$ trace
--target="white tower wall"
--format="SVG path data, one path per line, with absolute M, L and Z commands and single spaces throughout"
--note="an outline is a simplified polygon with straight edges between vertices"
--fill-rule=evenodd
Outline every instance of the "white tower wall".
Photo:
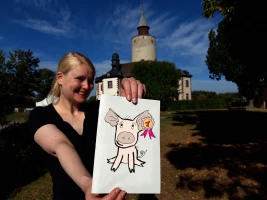
M 132 39 L 132 62 L 136 62 L 144 60 L 145 61 L 149 60 L 154 61 L 156 60 L 156 40 L 154 36 L 146 35 L 137 35 L 139 36 L 134 36 Z

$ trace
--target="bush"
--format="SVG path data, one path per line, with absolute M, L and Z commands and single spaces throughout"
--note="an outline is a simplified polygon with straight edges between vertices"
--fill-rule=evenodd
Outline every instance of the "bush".
M 45 172 L 44 166 L 38 158 L 40 157 L 37 152 L 37 148 L 39 148 L 35 142 L 30 134 L 26 123 L 14 123 L 5 128 L 0 130 L 0 157 L 1 163 L 0 178 L 0 199 L 1 199 L 10 193 L 14 189 L 24 185 L 36 179 Z
M 219 99 L 207 99 L 205 100 L 195 100 L 187 101 L 189 100 L 175 101 L 171 102 L 168 107 L 167 110 L 173 111 L 180 110 L 191 110 L 210 109 L 224 109 L 228 108 L 231 104 L 231 102 Z

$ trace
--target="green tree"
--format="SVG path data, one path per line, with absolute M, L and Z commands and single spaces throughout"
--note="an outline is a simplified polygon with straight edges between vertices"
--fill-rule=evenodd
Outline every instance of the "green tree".
M 209 99 L 213 100 L 215 99 L 219 99 L 231 102 L 236 101 L 240 101 L 241 99 L 241 97 L 239 93 L 221 93 L 217 94 L 216 92 L 207 91 L 203 91 L 202 90 L 198 91 L 192 91 L 192 96 L 193 100 L 202 100 Z
M 221 99 L 222 99 L 229 102 L 237 102 L 241 101 L 242 98 L 241 97 L 239 93 L 231 93 L 227 92 L 229 93 L 222 93 L 218 94 L 218 98 Z
M 12 102 L 11 89 L 12 82 L 10 81 L 10 77 L 6 70 L 5 65 L 6 62 L 5 55 L 4 51 L 0 50 L 0 106 L 0 124 L 4 123 L 6 119 L 6 116 L 10 114 L 14 111 L 14 107 Z
M 210 72 L 210 78 L 220 80 L 223 75 L 226 80 L 236 83 L 241 94 L 249 98 L 254 98 L 257 93 L 257 88 L 260 82 L 267 80 L 267 69 L 265 66 L 265 52 L 261 49 L 267 44 L 266 39 L 267 31 L 263 25 L 267 23 L 267 18 L 265 14 L 263 2 L 259 1 L 224 0 L 202 0 L 203 8 L 203 16 L 207 18 L 212 18 L 215 12 L 220 12 L 224 18 L 219 22 L 217 31 L 211 30 L 209 35 L 210 45 L 207 53 L 206 62 Z
M 11 84 L 11 94 L 13 99 L 14 105 L 18 106 L 33 105 L 34 102 L 35 92 L 37 88 L 36 78 L 38 74 L 38 69 L 40 60 L 34 57 L 33 52 L 30 50 L 25 51 L 21 50 L 14 50 L 8 54 L 6 62 L 4 68 L 9 76 L 9 80 Z
M 220 12 L 223 16 L 225 18 L 229 17 L 229 13 L 230 15 L 234 10 L 236 2 L 239 2 L 235 0 L 204 0 L 202 1 L 203 7 L 203 11 L 202 15 L 207 18 L 211 18 L 213 17 L 215 12 Z
M 37 94 L 36 97 L 36 101 L 40 101 L 47 97 L 48 94 L 51 88 L 52 84 L 53 81 L 55 76 L 55 72 L 51 70 L 46 68 L 42 68 L 37 71 L 36 84 L 37 82 L 36 90 Z
M 96 96 L 94 96 L 96 95 L 92 96 L 87 100 L 85 101 L 87 102 L 91 102 L 96 101 Z
M 147 91 L 146 98 L 150 99 L 161 100 L 161 108 L 164 109 L 171 100 L 177 99 L 178 95 L 178 81 L 180 78 L 180 70 L 176 69 L 175 64 L 167 61 L 160 62 L 154 61 L 156 62 L 138 62 L 134 64 L 132 72 L 132 76 L 139 80 L 146 85 Z
M 192 91 L 192 98 L 193 100 L 197 100 L 212 99 L 218 99 L 218 96 L 216 92 L 205 91 L 199 90 L 201 91 Z

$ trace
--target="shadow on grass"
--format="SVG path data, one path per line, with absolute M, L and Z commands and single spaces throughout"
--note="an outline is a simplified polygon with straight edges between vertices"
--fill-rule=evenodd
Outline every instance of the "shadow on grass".
M 183 126 L 187 124 L 195 124 L 198 119 L 198 114 L 197 116 L 196 112 L 187 112 L 183 111 L 185 112 L 176 112 L 172 118 L 173 122 L 174 120 L 173 125 L 176 126 Z
M 142 194 L 138 195 L 138 196 L 137 200 L 158 200 L 158 198 L 153 194 Z
M 0 130 L 0 187 L 0 199 L 8 199 L 8 196 L 13 190 L 25 185 L 26 185 L 42 176 L 46 171 L 43 164 L 39 159 L 38 148 L 34 142 L 28 131 L 26 123 L 15 123 Z
M 189 168 L 193 168 L 200 171 L 205 170 L 215 171 L 221 169 L 226 171 L 225 177 L 206 176 L 202 178 L 194 178 L 190 175 L 181 175 L 177 183 L 177 188 L 187 188 L 193 191 L 204 190 L 205 198 L 216 197 L 221 197 L 226 194 L 230 199 L 239 200 L 246 200 L 251 199 L 256 200 L 267 199 L 267 135 L 265 127 L 267 117 L 267 113 L 259 112 L 239 112 L 217 111 L 197 112 L 197 117 L 195 117 L 195 121 L 191 118 L 190 124 L 197 124 L 194 132 L 197 131 L 194 135 L 202 138 L 200 143 L 192 143 L 188 145 L 175 144 L 170 143 L 171 150 L 166 156 L 169 160 L 177 169 L 184 170 Z M 173 118 L 175 124 L 182 119 Z M 224 177 L 229 181 L 222 181 Z M 241 188 L 242 193 L 239 192 Z

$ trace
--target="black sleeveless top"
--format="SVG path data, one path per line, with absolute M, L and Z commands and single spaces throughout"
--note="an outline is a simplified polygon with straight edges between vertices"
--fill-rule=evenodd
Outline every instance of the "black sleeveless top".
M 83 134 L 79 135 L 73 127 L 69 123 L 64 121 L 51 104 L 47 106 L 43 107 L 37 107 L 31 112 L 28 120 L 30 131 L 33 136 L 38 129 L 44 125 L 49 124 L 53 124 L 60 130 L 64 133 L 76 149 L 89 173 L 93 175 L 93 169 L 95 146 L 97 127 L 99 105 L 99 101 L 94 102 L 81 104 L 81 109 L 85 112 L 85 117 L 83 125 Z M 76 184 L 65 172 L 61 166 L 57 158 L 43 151 L 45 161 L 50 172 L 53 182 L 53 200 L 80 200 L 85 199 L 85 194 Z

